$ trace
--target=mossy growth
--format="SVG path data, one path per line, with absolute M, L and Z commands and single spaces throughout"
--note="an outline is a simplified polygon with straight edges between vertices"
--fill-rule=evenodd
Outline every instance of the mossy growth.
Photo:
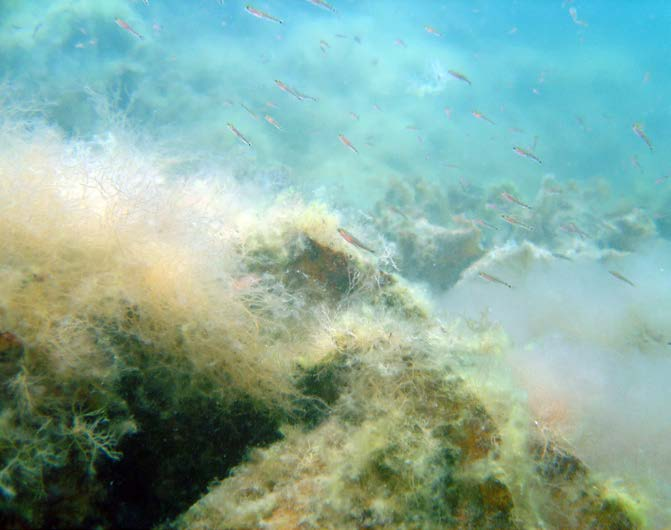
M 304 423 L 283 427 L 285 438 L 266 449 L 254 451 L 249 459 L 172 524 L 171 528 L 529 528 L 546 527 L 639 528 L 635 513 L 600 487 L 576 457 L 557 450 L 552 441 L 542 446 L 531 429 L 502 430 L 469 385 L 445 365 L 445 358 L 436 363 L 437 355 L 450 357 L 452 349 L 461 357 L 469 347 L 462 338 L 450 336 L 443 342 L 424 335 L 417 321 L 401 322 L 394 316 L 361 304 L 323 323 L 322 332 L 312 336 L 312 348 L 320 354 L 300 365 L 298 386 L 322 405 L 319 414 L 308 415 Z M 520 436 L 521 446 L 505 439 Z
M 133 176 L 122 173 L 90 187 L 90 158 L 63 166 L 63 141 L 51 136 L 35 149 L 0 131 L 0 151 L 9 149 L 13 157 L 0 157 L 0 194 L 6 201 L 0 211 L 0 377 L 0 521 L 4 527 L 147 527 L 183 513 L 164 525 L 183 528 L 506 528 L 542 526 L 555 506 L 571 514 L 567 521 L 623 523 L 630 518 L 624 504 L 593 485 L 588 474 L 568 459 L 545 462 L 533 444 L 507 444 L 509 433 L 449 364 L 455 354 L 469 351 L 449 329 L 439 341 L 426 309 L 409 287 L 379 268 L 377 261 L 339 237 L 337 219 L 320 206 L 281 201 L 264 216 L 235 216 L 215 203 L 196 211 L 182 204 L 200 204 L 203 190 L 151 188 L 144 172 L 138 182 L 143 206 L 134 209 L 131 191 L 118 192 Z M 105 168 L 127 167 L 117 150 L 96 163 Z M 71 176 L 54 185 L 53 174 Z M 191 192 L 197 200 L 179 201 Z
M 280 436 L 278 428 L 283 412 L 235 388 L 220 389 L 220 379 L 196 369 L 188 360 L 122 331 L 115 325 L 98 323 L 93 341 L 108 360 L 107 376 L 102 380 L 83 371 L 79 377 L 71 375 L 65 381 L 50 374 L 46 352 L 27 348 L 17 372 L 2 384 L 8 390 L 4 400 L 0 444 L 2 500 L 0 510 L 3 527 L 44 527 L 57 528 L 88 527 L 98 524 L 115 527 L 149 527 L 158 521 L 175 516 L 196 500 L 214 478 L 224 476 L 232 466 L 240 462 L 248 448 L 275 440 Z
M 599 484 L 591 477 L 587 468 L 581 460 L 564 449 L 555 441 L 539 435 L 531 437 L 530 444 L 531 454 L 535 462 L 534 470 L 543 481 L 543 484 L 552 500 L 545 505 L 554 509 L 541 509 L 541 517 L 554 528 L 603 528 L 623 530 L 630 530 L 643 527 L 643 520 L 634 506 L 623 499 L 610 494 L 605 487 Z
M 277 221 L 276 230 L 268 234 L 262 232 L 249 237 L 245 244 L 243 262 L 245 270 L 260 277 L 268 276 L 280 282 L 295 295 L 304 297 L 311 303 L 322 303 L 334 307 L 344 302 L 348 304 L 353 300 L 365 300 L 375 306 L 379 305 L 398 312 L 402 318 L 427 318 L 428 311 L 417 295 L 412 293 L 399 277 L 381 269 L 375 257 L 368 256 L 346 242 L 338 235 L 336 218 L 317 204 L 295 207 L 293 215 L 283 217 Z
M 266 450 L 255 451 L 250 462 L 236 469 L 235 473 L 174 523 L 179 528 L 217 527 L 222 528 L 266 527 L 284 528 L 291 524 L 314 528 L 376 527 L 383 528 L 457 528 L 466 525 L 482 528 L 514 528 L 512 496 L 503 482 L 496 477 L 494 466 L 486 475 L 475 468 L 496 457 L 497 433 L 492 421 L 474 399 L 469 398 L 459 378 L 432 369 L 421 360 L 423 356 L 411 350 L 400 353 L 408 343 L 397 349 L 394 341 L 357 341 L 356 336 L 341 344 L 340 352 L 307 371 L 304 380 L 305 387 L 329 401 L 332 414 L 309 433 L 299 429 L 286 429 L 286 438 Z
M 21 143 L 20 134 L 4 134 L 0 123 L 0 152 L 11 151 L 12 157 L 0 156 L 0 195 L 4 200 L 0 218 L 0 525 L 4 528 L 148 527 L 183 510 L 197 499 L 211 481 L 224 476 L 249 448 L 275 440 L 293 402 L 289 347 L 281 316 L 268 324 L 250 308 L 245 292 L 236 285 L 240 255 L 230 240 L 223 241 L 201 226 L 186 236 L 180 231 L 189 224 L 177 214 L 170 189 L 158 190 L 157 204 L 171 204 L 162 214 L 160 205 L 150 223 L 133 208 L 130 189 L 119 192 L 119 182 L 132 182 L 133 175 L 107 175 L 91 186 L 89 151 L 82 149 L 83 160 L 64 161 L 62 139 L 50 132 L 42 139 Z M 274 292 L 259 293 L 260 306 L 285 309 L 284 300 Z M 117 160 L 95 159 L 101 168 L 129 167 L 120 151 L 108 155 Z M 217 261 L 199 255 L 195 248 L 217 249 Z M 150 180 L 142 167 L 143 194 Z

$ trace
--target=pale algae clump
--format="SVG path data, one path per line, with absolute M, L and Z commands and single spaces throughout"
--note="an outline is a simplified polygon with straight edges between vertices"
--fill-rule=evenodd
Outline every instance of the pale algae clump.
M 157 159 L 130 150 L 126 141 L 112 137 L 93 145 L 67 142 L 51 130 L 5 123 L 0 133 L 0 357 L 0 402 L 0 521 L 4 527 L 150 527 L 157 524 L 177 528 L 526 528 L 553 527 L 638 528 L 641 520 L 630 504 L 595 481 L 581 461 L 533 425 L 522 401 L 511 396 L 507 408 L 457 368 L 476 356 L 505 347 L 505 333 L 493 326 L 438 325 L 419 295 L 398 276 L 379 271 L 374 259 L 338 236 L 339 219 L 324 206 L 305 204 L 293 195 L 283 196 L 263 211 L 255 210 L 230 180 L 220 187 L 202 180 L 173 185 L 164 183 Z

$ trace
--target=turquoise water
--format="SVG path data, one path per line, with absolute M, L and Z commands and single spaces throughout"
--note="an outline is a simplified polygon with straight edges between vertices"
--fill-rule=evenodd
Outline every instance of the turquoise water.
M 640 488 L 657 507 L 671 504 L 669 391 L 671 334 L 670 164 L 668 153 L 671 77 L 670 2 L 587 1 L 371 2 L 332 0 L 333 11 L 303 0 L 253 2 L 251 7 L 277 20 L 252 15 L 243 1 L 0 1 L 0 81 L 5 106 L 57 126 L 66 137 L 89 140 L 131 130 L 144 145 L 186 162 L 172 171 L 176 179 L 212 165 L 273 195 L 289 189 L 326 203 L 370 246 L 401 245 L 386 209 L 392 205 L 413 219 L 452 230 L 479 218 L 496 227 L 482 230 L 481 251 L 495 257 L 486 272 L 511 285 L 511 289 L 460 270 L 461 281 L 443 284 L 418 271 L 419 257 L 399 255 L 400 274 L 424 284 L 439 314 L 475 317 L 485 310 L 503 324 L 517 348 L 508 359 L 532 397 L 559 402 L 573 414 L 565 435 L 594 470 Z M 529 258 L 531 264 L 496 258 L 528 240 L 560 260 L 549 264 Z M 556 202 L 544 208 L 543 181 L 558 190 Z M 526 211 L 500 198 L 503 189 L 536 210 Z M 652 525 L 662 528 L 671 518 L 667 507 L 652 517 Z M 501 215 L 510 215 L 535 229 L 511 228 Z M 399 182 L 416 191 L 415 198 L 399 199 Z M 417 186 L 430 191 L 421 199 Z
M 548 172 L 567 180 L 601 176 L 627 193 L 647 191 L 654 180 L 668 172 L 662 146 L 669 110 L 665 100 L 671 78 L 668 39 L 664 38 L 671 19 L 671 7 L 663 2 L 512 2 L 338 2 L 334 13 L 305 1 L 255 3 L 253 7 L 282 20 L 282 24 L 250 16 L 243 2 L 204 0 L 184 2 L 2 2 L 2 74 L 22 94 L 48 103 L 47 116 L 71 134 L 96 134 L 107 125 L 97 112 L 92 92 L 111 100 L 114 111 L 123 113 L 130 123 L 163 141 L 204 153 L 251 161 L 285 176 L 289 183 L 311 190 L 326 185 L 327 195 L 364 205 L 380 195 L 389 176 L 421 176 L 442 184 L 463 178 L 478 182 L 511 180 L 530 193 L 536 191 L 541 174 Z M 542 169 L 512 152 L 513 145 L 533 149 L 543 162 Z M 640 121 L 658 152 L 652 154 L 630 128 Z M 300 100 L 278 89 L 276 79 L 319 101 Z M 229 121 L 253 144 L 250 150 L 226 128 Z M 143 36 L 142 40 L 113 23 L 118 16 Z M 358 157 L 338 140 L 343 133 L 359 151 Z M 448 70 L 460 71 L 472 81 L 470 85 L 449 75 Z M 472 117 L 472 111 L 480 111 L 496 125 Z M 263 119 L 268 114 L 283 128 L 279 131 Z M 567 9 L 575 8 L 577 24 Z M 425 31 L 431 25 L 441 36 Z

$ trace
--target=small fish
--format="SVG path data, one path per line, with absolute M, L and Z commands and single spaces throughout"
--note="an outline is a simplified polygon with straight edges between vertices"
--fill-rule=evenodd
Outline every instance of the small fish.
M 613 276 L 618 279 L 632 286 L 633 287 L 635 287 L 635 284 L 630 280 L 618 272 L 613 270 L 609 270 L 608 272 Z
M 359 115 L 351 111 L 350 110 L 349 114 L 355 121 L 359 121 L 360 118 Z
M 407 47 L 405 42 L 402 39 L 398 38 L 394 41 L 395 46 L 396 45 L 405 48 Z
M 498 232 L 499 228 L 492 224 L 487 222 L 482 219 L 475 219 L 474 218 L 473 223 L 474 224 L 492 229 L 497 230 Z
M 463 74 L 455 70 L 448 70 L 448 73 L 457 79 L 458 79 L 467 83 L 470 85 L 472 84 L 470 80 Z
M 520 147 L 516 146 L 514 147 L 513 148 L 514 152 L 521 156 L 532 160 L 538 163 L 538 164 L 542 164 L 542 161 L 535 155 L 531 152 Z
M 258 120 L 258 118 L 257 114 L 247 107 L 244 103 L 240 103 L 241 107 L 245 110 L 256 120 Z
M 339 138 L 342 143 L 351 150 L 357 154 L 358 154 L 358 151 L 349 140 L 343 134 L 339 134 Z
M 587 233 L 581 230 L 575 223 L 571 222 L 558 227 L 562 230 L 568 233 L 579 235 L 583 239 L 589 239 L 590 237 Z
M 391 211 L 399 215 L 406 220 L 409 220 L 409 218 L 406 214 L 396 207 L 392 205 L 389 205 L 388 208 Z
M 294 88 L 291 87 L 276 79 L 275 82 L 280 89 L 290 94 L 296 98 L 300 101 L 307 100 L 317 101 L 317 99 L 313 97 L 306 94 L 300 92 Z
M 283 24 L 283 21 L 275 17 L 257 9 L 250 5 L 247 5 L 245 8 L 246 11 L 252 15 L 260 19 L 263 19 L 281 24 Z
M 310 100 L 316 102 L 318 101 L 317 98 L 311 96 L 304 93 L 297 91 L 299 90 L 294 89 L 296 93 L 299 100 Z
M 509 193 L 505 191 L 501 193 L 501 197 L 510 202 L 518 205 L 523 207 L 527 209 L 531 209 L 533 208 L 524 203 Z
M 120 18 L 115 18 L 116 25 L 117 24 L 123 29 L 134 35 L 141 40 L 144 40 L 144 37 L 132 28 L 130 25 Z
M 438 37 L 442 37 L 441 33 L 434 28 L 428 25 L 425 25 L 424 27 L 425 31 Z
M 279 80 L 275 80 L 276 85 L 282 90 L 287 93 L 295 97 L 295 98 L 299 100 L 303 100 L 305 98 L 298 91 L 287 85 L 281 81 Z
M 495 125 L 495 122 L 483 114 L 477 111 L 472 111 L 472 113 L 471 113 L 475 118 L 483 120 L 490 123 L 490 124 Z
M 633 132 L 644 141 L 650 150 L 651 151 L 653 151 L 653 147 L 651 142 L 644 132 L 643 129 L 643 125 L 639 123 L 633 123 L 632 128 Z
M 283 91 L 292 95 L 298 99 L 300 99 L 294 90 L 290 87 L 279 80 L 275 80 L 276 85 Z
M 494 276 L 484 272 L 479 272 L 478 275 L 483 279 L 489 282 L 496 283 L 503 285 L 511 289 L 512 289 L 512 285 Z
M 279 130 L 283 130 L 282 129 L 278 122 L 273 118 L 269 115 L 265 115 L 264 118 L 266 121 L 277 129 Z
M 519 227 L 529 231 L 533 231 L 534 227 L 531 226 L 526 224 L 511 216 L 505 214 L 501 214 L 501 218 L 506 222 L 512 225 L 519 226 Z
M 227 125 L 232 132 L 244 143 L 249 147 L 252 147 L 251 143 L 247 140 L 233 124 L 229 122 Z
M 655 184 L 658 185 L 662 184 L 668 180 L 670 177 L 671 179 L 671 175 L 667 175 L 660 177 L 655 180 Z
M 368 247 L 355 237 L 343 228 L 336 229 L 343 239 L 349 243 L 357 247 L 367 251 L 375 255 L 375 251 Z
M 316 6 L 328 10 L 332 12 L 336 12 L 336 9 L 325 1 L 326 0 L 307 0 L 307 1 Z

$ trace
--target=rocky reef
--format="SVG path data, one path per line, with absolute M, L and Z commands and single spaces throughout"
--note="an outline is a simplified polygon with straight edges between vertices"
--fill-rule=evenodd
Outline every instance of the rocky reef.
M 174 187 L 152 173 L 151 167 L 125 163 L 122 145 L 103 153 L 75 150 L 51 131 L 4 131 L 0 159 L 0 242 L 0 523 L 5 528 L 165 527 L 169 528 L 638 528 L 642 520 L 633 502 L 600 484 L 576 456 L 534 421 L 519 398 L 491 400 L 462 367 L 470 358 L 510 346 L 497 326 L 437 322 L 419 293 L 398 273 L 381 270 L 380 260 L 337 232 L 342 220 L 320 204 L 307 204 L 288 194 L 259 211 L 244 202 L 234 184 L 223 190 L 198 180 Z M 460 256 L 444 285 L 456 282 L 459 272 L 481 255 L 478 230 L 442 228 L 420 223 L 402 245 L 405 266 L 431 282 L 431 273 L 418 265 L 453 253 Z

